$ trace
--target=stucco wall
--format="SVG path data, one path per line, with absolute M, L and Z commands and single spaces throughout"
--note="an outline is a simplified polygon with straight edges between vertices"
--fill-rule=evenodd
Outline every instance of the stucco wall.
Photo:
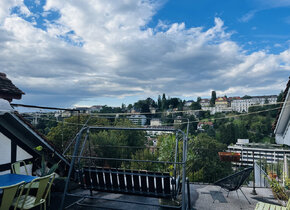
M 4 164 L 8 164 L 11 163 L 11 140 L 4 135 L 0 132 L 0 165 Z M 16 159 L 17 161 L 32 158 L 32 156 L 24 150 L 18 146 L 17 145 L 16 155 Z M 31 174 L 32 170 L 32 166 L 31 164 L 27 164 L 28 173 Z M 3 174 L 10 173 L 10 169 L 6 171 L 0 172 L 0 174 Z M 25 174 L 25 170 L 24 167 L 21 167 L 21 173 Z

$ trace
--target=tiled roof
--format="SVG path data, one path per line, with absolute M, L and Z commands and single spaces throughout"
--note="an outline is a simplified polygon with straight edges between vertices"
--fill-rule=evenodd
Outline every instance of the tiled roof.
M 289 90 L 290 84 L 290 76 L 289 79 L 283 94 L 283 97 L 281 102 L 280 107 L 277 114 L 276 119 L 272 126 L 272 130 L 276 130 L 275 129 L 277 125 L 280 114 L 284 103 Z
M 18 88 L 7 78 L 5 73 L 1 73 L 0 71 L 0 98 L 3 98 L 9 101 L 12 101 L 12 99 L 21 99 L 22 95 L 26 93 L 23 92 Z
M 203 125 L 208 125 L 212 126 L 213 124 L 213 122 L 200 122 L 199 121 L 198 126 Z

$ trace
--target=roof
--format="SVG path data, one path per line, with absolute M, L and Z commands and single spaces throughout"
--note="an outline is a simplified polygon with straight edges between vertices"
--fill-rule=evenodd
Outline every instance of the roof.
M 216 102 L 223 101 L 227 101 L 227 98 L 225 97 L 219 97 L 215 100 Z
M 281 112 L 282 112 L 282 110 L 284 103 L 286 100 L 286 98 L 288 94 L 290 85 L 290 76 L 289 79 L 285 89 L 283 93 L 282 102 L 281 100 L 282 104 L 281 102 L 280 107 L 278 110 L 275 122 L 273 123 L 272 130 L 276 130 L 276 128 L 278 124 Z
M 3 99 L 7 100 L 11 102 L 14 99 L 21 99 L 22 95 L 26 93 L 23 92 L 18 88 L 7 78 L 5 73 L 1 73 L 0 71 L 0 98 L 5 98 Z
M 212 126 L 213 124 L 213 122 L 200 122 L 199 121 L 198 126 L 203 125 L 208 125 Z

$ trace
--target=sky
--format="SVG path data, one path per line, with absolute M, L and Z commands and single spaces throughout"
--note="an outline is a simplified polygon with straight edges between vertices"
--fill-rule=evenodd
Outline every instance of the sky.
M 13 102 L 34 105 L 60 107 L 66 107 L 100 105 L 119 106 L 123 103 L 127 105 L 149 97 L 155 99 L 164 93 L 168 96 L 190 100 L 198 97 L 209 98 L 212 90 L 216 90 L 218 96 L 268 95 L 277 94 L 286 87 L 290 71 L 290 0 L 121 0 L 0 0 L 0 72 L 6 73 L 8 78 L 26 94 L 20 99 Z

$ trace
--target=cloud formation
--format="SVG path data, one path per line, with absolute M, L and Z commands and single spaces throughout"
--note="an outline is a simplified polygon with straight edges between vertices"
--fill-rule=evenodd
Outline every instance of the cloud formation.
M 172 96 L 187 97 L 208 96 L 211 90 L 216 90 L 220 94 L 236 95 L 269 94 L 277 93 L 284 88 L 284 83 L 288 78 L 290 67 L 290 49 L 278 54 L 271 54 L 266 51 L 260 51 L 249 53 L 231 39 L 231 34 L 219 17 L 215 18 L 212 28 L 194 27 L 187 27 L 185 23 L 166 24 L 160 20 L 158 25 L 153 28 L 147 26 L 163 2 L 150 0 L 124 0 L 120 1 L 110 0 L 91 0 L 85 1 L 47 0 L 40 13 L 44 17 L 52 13 L 58 13 L 57 19 L 43 19 L 42 25 L 37 25 L 28 17 L 37 15 L 20 1 L 6 1 L 0 1 L 0 67 L 16 85 L 26 93 L 25 102 L 42 105 L 69 106 L 84 101 L 100 97 L 125 98 L 131 96 L 144 98 L 165 93 Z M 18 13 L 10 13 L 11 9 L 17 7 L 21 8 Z

